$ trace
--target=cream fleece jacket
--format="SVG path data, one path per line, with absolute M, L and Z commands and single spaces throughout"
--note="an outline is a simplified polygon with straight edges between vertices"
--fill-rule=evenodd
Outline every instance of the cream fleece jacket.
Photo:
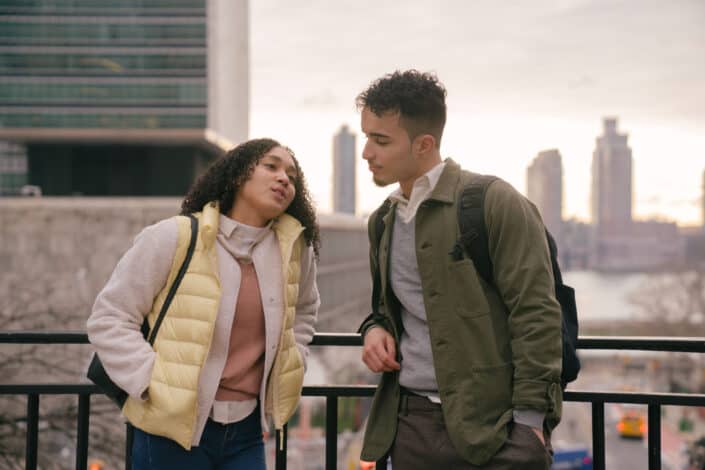
M 155 354 L 140 332 L 141 323 L 151 309 L 154 299 L 164 286 L 170 270 L 177 243 L 177 224 L 171 217 L 146 228 L 135 238 L 134 243 L 118 263 L 111 277 L 96 299 L 87 327 L 89 339 L 98 352 L 106 370 L 114 382 L 134 398 L 140 399 L 149 385 Z M 268 378 L 276 352 L 281 330 L 284 305 L 281 257 L 275 233 L 268 227 L 260 231 L 254 230 L 220 214 L 217 241 L 217 254 L 222 293 L 211 347 L 199 380 L 198 414 L 197 425 L 192 444 L 198 445 L 208 417 L 214 412 L 219 417 L 239 417 L 244 413 L 243 407 L 255 407 L 241 402 L 218 402 L 214 409 L 215 396 L 227 357 L 228 347 L 240 282 L 240 268 L 234 257 L 246 258 L 250 255 L 258 276 L 265 318 L 266 341 L 264 378 Z M 294 329 L 297 345 L 305 364 L 320 301 L 316 283 L 316 268 L 312 247 L 302 253 L 300 282 Z M 260 390 L 260 401 L 264 403 L 267 380 L 263 380 Z M 262 405 L 261 416 L 263 429 L 269 429 Z

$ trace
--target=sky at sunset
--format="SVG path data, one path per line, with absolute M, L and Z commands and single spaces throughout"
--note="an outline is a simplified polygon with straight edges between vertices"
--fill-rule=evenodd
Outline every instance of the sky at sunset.
M 654 217 L 691 225 L 701 223 L 700 200 L 705 166 L 705 3 L 701 0 L 566 0 L 541 0 L 526 2 L 460 1 L 296 1 L 254 0 L 250 2 L 251 137 L 269 135 L 291 146 L 299 157 L 320 210 L 331 210 L 331 151 L 333 134 L 345 123 L 358 134 L 358 213 L 372 211 L 394 187 L 375 188 L 359 155 L 365 138 L 359 132 L 359 115 L 354 104 L 355 96 L 376 78 L 394 70 L 411 68 L 435 72 L 448 89 L 448 120 L 440 152 L 474 171 L 497 174 L 525 192 L 525 169 L 540 150 L 558 148 L 564 159 L 564 217 L 589 218 L 590 165 L 596 136 L 602 132 L 602 118 L 609 116 L 619 117 L 618 130 L 628 134 L 633 154 L 634 216 L 641 219 Z

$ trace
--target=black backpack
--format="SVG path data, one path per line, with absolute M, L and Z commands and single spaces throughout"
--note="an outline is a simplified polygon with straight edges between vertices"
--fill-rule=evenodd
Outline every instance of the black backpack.
M 495 286 L 492 262 L 489 254 L 488 239 L 484 220 L 484 201 L 486 190 L 498 178 L 493 176 L 476 175 L 471 183 L 463 189 L 458 207 L 458 221 L 460 236 L 450 253 L 454 258 L 461 259 L 465 251 L 470 257 L 478 273 L 488 285 Z M 562 362 L 561 385 L 564 390 L 566 385 L 576 379 L 581 366 L 577 353 L 578 323 L 574 289 L 564 284 L 557 260 L 557 246 L 551 234 L 546 229 L 546 235 L 549 248 L 555 285 L 555 293 L 562 310 Z M 379 245 L 384 227 L 383 219 L 391 205 L 387 199 L 377 212 L 375 223 L 375 233 L 378 246 Z M 377 308 L 376 304 L 379 299 L 380 286 L 379 273 L 376 273 L 373 288 L 373 312 Z

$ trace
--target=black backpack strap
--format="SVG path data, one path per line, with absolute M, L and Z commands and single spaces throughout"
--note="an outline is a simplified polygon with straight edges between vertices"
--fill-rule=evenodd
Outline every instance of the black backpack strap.
M 458 205 L 458 222 L 460 234 L 459 239 L 451 253 L 454 259 L 462 259 L 463 251 L 471 258 L 478 273 L 489 285 L 494 285 L 493 267 L 489 252 L 488 238 L 484 215 L 484 202 L 487 189 L 498 177 L 485 175 L 476 175 L 468 185 L 462 191 Z
M 546 228 L 546 236 L 552 265 L 552 269 L 556 286 L 557 285 L 563 285 L 562 274 L 558 264 L 558 258 L 557 245 L 553 237 L 550 232 Z
M 377 268 L 374 273 L 372 299 L 372 310 L 373 314 L 378 312 L 379 304 L 381 293 L 381 276 L 378 257 L 379 247 L 384 230 L 384 218 L 387 214 L 391 206 L 391 201 L 387 198 L 378 210 L 374 222 L 374 234 L 376 243 L 375 248 L 375 255 L 377 258 Z
M 169 290 L 163 305 L 152 329 L 149 334 L 148 342 L 151 346 L 153 344 L 159 329 L 169 307 L 184 276 L 186 272 L 194 252 L 198 235 L 198 221 L 196 217 L 188 213 L 191 225 L 191 235 L 189 244 L 186 255 L 174 281 Z M 147 324 L 146 318 L 143 327 Z

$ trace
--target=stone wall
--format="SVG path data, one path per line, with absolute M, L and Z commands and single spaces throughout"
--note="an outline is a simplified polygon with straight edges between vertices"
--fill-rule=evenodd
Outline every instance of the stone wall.
M 1 317 L 17 319 L 4 328 L 82 329 L 95 297 L 107 280 L 120 257 L 130 246 L 135 235 L 145 226 L 179 212 L 179 198 L 0 198 L 0 309 Z M 368 313 L 371 284 L 368 265 L 368 247 L 365 222 L 361 219 L 338 214 L 330 215 L 323 214 L 319 218 L 322 241 L 318 280 L 322 300 L 318 331 L 355 331 L 361 319 Z M 49 313 L 61 313 L 62 322 L 58 325 L 50 325 Z

